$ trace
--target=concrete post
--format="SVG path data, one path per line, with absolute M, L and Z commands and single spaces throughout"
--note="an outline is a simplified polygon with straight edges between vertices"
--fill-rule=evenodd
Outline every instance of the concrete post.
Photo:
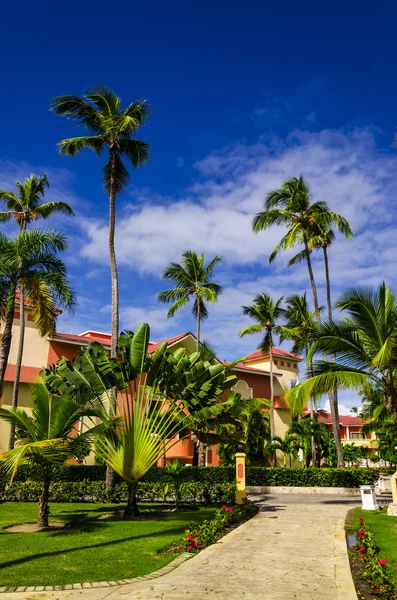
M 396 504 L 397 506 L 397 472 L 396 472 L 391 476 L 390 485 L 391 483 L 391 488 L 393 499 L 393 504 Z
M 245 464 L 246 454 L 243 452 L 239 452 L 235 454 L 236 462 L 236 480 L 237 488 L 235 502 L 239 505 L 243 504 L 243 499 L 246 495 L 246 468 Z

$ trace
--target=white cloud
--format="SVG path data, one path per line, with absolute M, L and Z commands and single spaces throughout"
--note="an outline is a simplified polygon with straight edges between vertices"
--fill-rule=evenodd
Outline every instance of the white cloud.
M 340 402 L 340 399 L 338 399 L 339 414 L 341 415 L 345 415 L 356 416 L 355 413 L 351 413 L 351 408 L 360 404 L 360 400 L 359 399 L 351 400 L 352 403 L 351 406 L 346 405 L 345 402 Z M 330 412 L 330 406 L 329 399 L 327 399 L 324 404 L 323 409 L 324 410 L 328 412 Z
M 326 200 L 334 210 L 343 214 L 351 221 L 356 234 L 354 241 L 349 242 L 339 239 L 332 250 L 332 267 L 340 282 L 357 281 L 378 281 L 382 274 L 389 275 L 397 242 L 393 220 L 395 216 L 392 206 L 394 191 L 394 177 L 397 170 L 397 156 L 376 151 L 373 134 L 369 129 L 346 133 L 335 131 L 323 131 L 319 133 L 295 132 L 284 142 L 275 139 L 262 141 L 248 147 L 241 143 L 210 155 L 196 164 L 201 180 L 188 189 L 182 199 L 173 199 L 155 196 L 153 200 L 146 193 L 146 203 L 126 212 L 117 224 L 117 250 L 119 263 L 143 273 L 160 274 L 167 262 L 177 259 L 186 248 L 205 252 L 210 256 L 216 253 L 224 254 L 226 267 L 260 264 L 266 265 L 268 255 L 280 237 L 282 229 L 276 228 L 255 236 L 250 227 L 253 215 L 262 208 L 265 192 L 277 186 L 286 178 L 303 173 L 310 183 L 314 198 Z M 83 249 L 83 255 L 98 263 L 107 260 L 107 222 L 84 219 L 82 223 L 88 239 Z M 272 272 L 284 273 L 285 257 L 279 257 Z M 288 270 L 288 280 L 292 277 L 292 270 Z

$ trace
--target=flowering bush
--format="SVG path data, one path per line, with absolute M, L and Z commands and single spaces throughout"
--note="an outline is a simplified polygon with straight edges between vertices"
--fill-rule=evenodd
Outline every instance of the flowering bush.
M 191 553 L 196 553 L 201 549 L 213 544 L 229 526 L 240 521 L 256 512 L 255 506 L 247 500 L 242 507 L 237 507 L 231 508 L 224 504 L 215 514 L 213 520 L 205 520 L 200 526 L 192 522 L 186 530 L 185 549 Z
M 365 524 L 365 520 L 361 517 L 358 518 L 360 528 L 358 535 L 358 540 L 356 544 L 357 551 L 361 554 L 361 559 L 364 563 L 364 568 L 363 577 L 369 582 L 373 594 L 377 595 L 382 598 L 389 598 L 391 599 L 396 597 L 396 588 L 392 577 L 387 568 L 387 564 L 386 560 L 379 558 L 379 550 L 374 541 L 374 534 L 368 531 Z

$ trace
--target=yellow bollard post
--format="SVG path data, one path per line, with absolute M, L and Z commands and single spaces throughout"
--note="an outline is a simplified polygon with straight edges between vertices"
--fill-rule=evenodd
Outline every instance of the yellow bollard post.
M 246 468 L 245 464 L 246 454 L 243 452 L 239 452 L 235 454 L 236 464 L 236 480 L 237 488 L 235 500 L 238 505 L 243 504 L 243 500 L 246 496 Z
M 395 472 L 391 477 L 391 484 L 393 500 L 393 504 L 396 504 L 397 506 L 397 472 Z

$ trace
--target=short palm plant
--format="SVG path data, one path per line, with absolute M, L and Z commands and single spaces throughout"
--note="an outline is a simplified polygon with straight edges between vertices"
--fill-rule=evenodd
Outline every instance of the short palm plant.
M 75 296 L 69 285 L 65 264 L 57 254 L 67 248 L 67 243 L 64 235 L 56 232 L 44 232 L 37 230 L 23 231 L 15 238 L 11 240 L 4 236 L 0 235 L 0 280 L 8 282 L 9 294 L 4 320 L 5 324 L 0 357 L 0 385 L 4 380 L 4 376 L 10 350 L 12 325 L 14 318 L 14 307 L 17 288 L 23 289 L 25 298 L 21 303 L 21 307 L 25 300 L 31 305 L 33 322 L 42 336 L 50 334 L 55 330 L 56 318 L 59 313 L 57 306 L 65 307 L 70 310 L 75 307 Z M 15 377 L 12 404 L 15 409 L 18 403 L 19 378 L 23 352 L 19 352 Z M 11 426 L 9 449 L 14 446 L 14 432 Z M 19 345 L 23 347 L 23 334 Z M 21 310 L 21 321 L 23 315 Z
M 50 393 L 42 382 L 31 385 L 32 399 L 32 416 L 28 415 L 25 410 L 14 408 L 0 408 L 0 419 L 10 423 L 15 429 L 17 441 L 16 447 L 0 455 L 0 462 L 5 472 L 9 474 L 11 483 L 19 467 L 24 464 L 35 465 L 41 474 L 42 484 L 42 489 L 39 502 L 39 511 L 37 523 L 39 527 L 47 527 L 49 515 L 50 483 L 57 468 L 73 457 L 73 447 L 79 435 L 81 439 L 88 438 L 91 432 L 87 431 L 81 435 L 77 430 L 77 425 L 82 417 L 91 411 L 85 400 L 75 395 L 62 395 Z
M 274 436 L 269 445 L 269 449 L 281 451 L 283 454 L 283 466 L 287 468 L 287 457 L 289 461 L 289 467 L 293 466 L 292 465 L 292 457 L 296 460 L 298 459 L 298 455 L 299 445 L 296 438 L 292 435 L 286 434 L 284 438 L 278 436 Z
M 239 338 L 248 334 L 260 333 L 264 333 L 264 336 L 258 347 L 265 354 L 269 353 L 270 385 L 270 432 L 272 439 L 275 435 L 274 414 L 274 392 L 273 369 L 273 355 L 274 337 L 281 331 L 278 321 L 284 314 L 284 310 L 281 306 L 282 298 L 275 301 L 266 293 L 256 295 L 251 306 L 243 306 L 243 313 L 251 318 L 256 323 L 243 328 L 239 333 Z
M 140 166 L 149 160 L 150 145 L 133 137 L 149 117 L 149 104 L 144 100 L 134 101 L 124 108 L 121 107 L 121 100 L 109 87 L 104 86 L 84 93 L 82 98 L 75 95 L 62 95 L 53 99 L 51 109 L 57 114 L 75 121 L 87 130 L 87 135 L 65 139 L 58 144 L 60 154 L 73 157 L 86 149 L 93 151 L 98 156 L 107 151 L 107 159 L 103 169 L 103 180 L 105 189 L 109 196 L 109 248 L 112 288 L 112 328 L 111 357 L 116 356 L 119 322 L 119 301 L 118 280 L 115 249 L 116 197 L 128 186 L 129 173 L 124 161 L 128 161 L 134 169 Z
M 204 253 L 198 256 L 194 251 L 185 251 L 182 256 L 182 264 L 176 263 L 171 263 L 169 267 L 164 271 L 163 278 L 171 281 L 175 283 L 175 288 L 158 293 L 158 300 L 163 303 L 173 303 L 167 314 L 167 318 L 173 317 L 176 312 L 187 305 L 192 297 L 193 301 L 192 312 L 196 319 L 197 352 L 200 348 L 200 329 L 202 320 L 208 318 L 208 311 L 206 303 L 215 303 L 222 292 L 222 287 L 218 284 L 210 280 L 214 272 L 216 267 L 222 259 L 222 256 L 216 255 L 206 266 Z

